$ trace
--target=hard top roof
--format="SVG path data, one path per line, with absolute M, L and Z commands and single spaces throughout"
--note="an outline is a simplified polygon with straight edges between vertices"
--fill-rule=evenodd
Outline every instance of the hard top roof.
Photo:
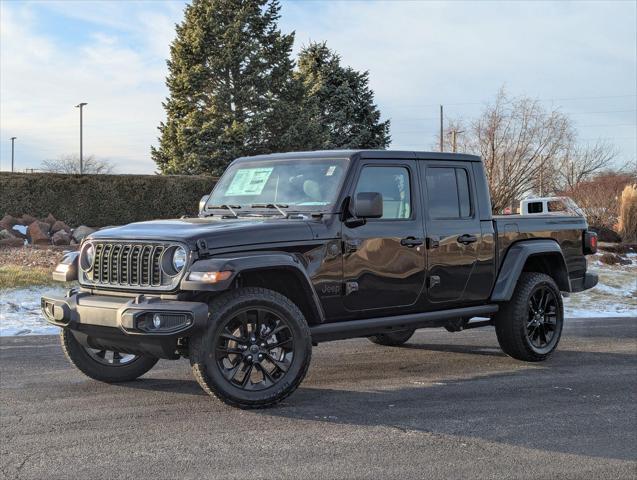
M 351 158 L 355 156 L 362 158 L 395 159 L 439 160 L 466 161 L 481 162 L 481 157 L 473 155 L 447 152 L 400 151 L 388 150 L 326 150 L 322 151 L 292 152 L 268 154 L 237 158 L 238 161 L 251 160 L 296 159 L 327 158 Z

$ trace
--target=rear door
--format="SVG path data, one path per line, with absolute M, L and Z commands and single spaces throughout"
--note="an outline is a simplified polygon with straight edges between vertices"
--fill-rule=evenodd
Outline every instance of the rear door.
M 344 306 L 346 310 L 357 313 L 377 309 L 387 309 L 396 314 L 414 304 L 419 298 L 424 286 L 425 264 L 424 234 L 419 192 L 417 166 L 414 160 L 384 160 L 362 159 L 350 196 L 354 196 L 360 192 L 380 192 L 383 197 L 383 217 L 378 219 L 368 219 L 365 225 L 352 228 L 343 223 L 343 269 L 345 289 Z
M 476 199 L 471 166 L 468 162 L 421 161 L 422 192 L 427 234 L 427 297 L 431 303 L 452 303 L 457 305 L 465 300 L 465 294 L 478 259 L 478 254 L 482 239 L 480 224 L 476 206 Z

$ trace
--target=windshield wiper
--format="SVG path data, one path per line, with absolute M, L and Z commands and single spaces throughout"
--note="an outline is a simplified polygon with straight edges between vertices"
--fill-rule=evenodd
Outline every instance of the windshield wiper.
M 220 204 L 222 205 L 217 205 L 207 206 L 206 209 L 226 209 L 230 211 L 232 215 L 236 218 L 240 218 L 234 209 L 240 209 L 241 207 L 240 205 L 236 205 Z
M 253 204 L 252 203 L 251 208 L 255 208 L 276 209 L 284 218 L 288 218 L 289 214 L 282 209 L 286 208 L 290 207 L 289 206 L 285 204 L 269 203 L 267 204 Z

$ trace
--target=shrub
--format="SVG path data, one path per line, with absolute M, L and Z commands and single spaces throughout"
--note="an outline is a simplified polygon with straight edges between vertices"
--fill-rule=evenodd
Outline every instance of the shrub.
M 196 215 L 200 198 L 211 191 L 217 179 L 207 176 L 115 175 L 75 175 L 44 173 L 17 173 L 1 172 L 0 177 L 0 217 L 8 214 L 18 217 L 26 213 L 42 218 L 50 214 L 72 226 L 77 226 L 82 224 L 98 227 L 124 224 L 137 221 L 166 218 L 177 218 L 183 215 Z
M 637 184 L 634 185 L 627 185 L 622 192 L 620 201 L 619 224 L 619 229 L 623 239 L 626 242 L 637 242 Z

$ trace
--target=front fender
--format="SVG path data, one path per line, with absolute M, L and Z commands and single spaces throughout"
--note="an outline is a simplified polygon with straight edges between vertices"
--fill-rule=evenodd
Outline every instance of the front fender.
M 546 255 L 550 255 L 552 262 L 553 277 L 561 291 L 571 292 L 571 287 L 565 260 L 561 248 L 557 242 L 553 240 L 523 240 L 512 245 L 507 252 L 503 261 L 491 295 L 491 300 L 495 302 L 509 301 L 512 296 L 518 280 L 528 259 L 535 256 Z
M 227 254 L 196 261 L 191 266 L 181 282 L 179 289 L 189 291 L 208 291 L 219 292 L 229 289 L 238 276 L 243 273 L 261 270 L 284 270 L 291 271 L 299 281 L 299 286 L 308 299 L 321 323 L 324 321 L 324 313 L 317 294 L 314 289 L 310 278 L 302 261 L 295 254 L 284 252 L 256 252 L 251 253 Z M 232 272 L 231 276 L 227 279 L 216 283 L 210 284 L 188 280 L 189 273 L 194 271 L 199 272 L 215 272 L 228 271 Z

